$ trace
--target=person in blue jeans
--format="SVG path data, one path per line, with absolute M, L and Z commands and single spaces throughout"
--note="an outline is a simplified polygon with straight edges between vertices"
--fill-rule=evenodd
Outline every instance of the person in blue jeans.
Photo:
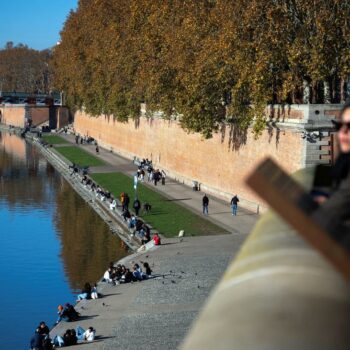
M 234 216 L 238 215 L 237 214 L 238 205 L 239 199 L 237 195 L 237 194 L 233 196 L 230 203 L 231 204 L 232 214 Z

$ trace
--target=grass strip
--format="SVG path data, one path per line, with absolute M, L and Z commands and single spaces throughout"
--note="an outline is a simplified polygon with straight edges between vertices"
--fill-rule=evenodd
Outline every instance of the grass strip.
M 56 135 L 42 135 L 42 139 L 44 140 L 48 143 L 53 145 L 62 144 L 66 144 L 69 142 L 67 141 L 61 137 Z
M 67 159 L 73 163 L 74 163 L 82 167 L 89 166 L 100 166 L 106 164 L 101 160 L 87 152 L 82 149 L 75 146 L 63 146 L 65 147 L 59 147 L 54 149 L 61 154 Z
M 138 184 L 137 194 L 142 206 L 146 202 L 152 205 L 152 209 L 149 214 L 141 212 L 139 216 L 166 237 L 173 237 L 178 236 L 179 231 L 183 229 L 187 236 L 208 235 L 228 233 L 226 230 L 216 225 L 175 202 L 174 200 L 168 198 L 144 185 L 141 183 Z M 90 175 L 94 181 L 117 197 L 123 192 L 128 193 L 130 198 L 130 209 L 134 199 L 133 179 L 131 177 L 119 172 L 111 173 L 95 173 Z

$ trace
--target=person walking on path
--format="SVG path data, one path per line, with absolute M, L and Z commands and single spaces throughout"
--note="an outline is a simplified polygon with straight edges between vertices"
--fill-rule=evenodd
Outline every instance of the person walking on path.
M 139 211 L 141 207 L 141 204 L 139 200 L 138 199 L 137 197 L 134 201 L 133 206 L 133 207 L 135 211 L 136 216 L 140 215 L 139 214 Z
M 127 193 L 125 193 L 124 204 L 124 209 L 129 209 L 130 198 Z
M 205 215 L 208 215 L 208 213 L 209 199 L 206 194 L 205 193 L 202 199 L 203 210 L 203 214 Z
M 233 196 L 230 203 L 231 204 L 232 214 L 234 216 L 238 215 L 237 214 L 238 205 L 239 199 L 237 195 L 237 194 Z

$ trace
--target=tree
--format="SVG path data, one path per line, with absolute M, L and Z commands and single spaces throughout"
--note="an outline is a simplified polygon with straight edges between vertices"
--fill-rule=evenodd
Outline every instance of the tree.
M 61 33 L 62 43 L 55 48 L 52 62 L 56 88 L 66 91 L 71 105 L 75 108 L 83 108 L 92 115 L 108 114 L 122 121 L 140 115 L 140 102 L 146 102 L 149 113 L 161 110 L 164 118 L 177 117 L 185 129 L 191 132 L 199 132 L 209 138 L 224 122 L 234 123 L 243 130 L 252 125 L 257 136 L 265 126 L 267 104 L 303 102 L 303 92 L 310 92 L 310 102 L 336 102 L 345 98 L 346 84 L 350 71 L 350 37 L 349 30 L 350 0 L 181 0 L 80 0 L 77 11 L 70 14 Z
M 43 92 L 47 92 L 50 90 L 49 71 L 48 63 L 51 54 L 49 50 L 38 51 L 29 48 L 25 45 L 20 43 L 15 47 L 12 42 L 8 42 L 2 50 L 0 50 L 0 79 L 3 91 L 15 91 L 34 92 L 39 90 Z

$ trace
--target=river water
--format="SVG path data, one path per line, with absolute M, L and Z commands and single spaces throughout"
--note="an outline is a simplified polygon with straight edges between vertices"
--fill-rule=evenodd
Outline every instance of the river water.
M 30 338 L 40 321 L 45 321 L 51 329 L 56 319 L 57 305 L 69 302 L 74 302 L 77 294 L 85 282 L 95 282 L 100 278 L 110 262 L 124 257 L 127 253 L 124 243 L 110 232 L 107 225 L 76 193 L 70 186 L 45 159 L 36 148 L 17 136 L 4 132 L 0 133 L 0 270 L 1 274 L 0 349 L 28 350 Z

